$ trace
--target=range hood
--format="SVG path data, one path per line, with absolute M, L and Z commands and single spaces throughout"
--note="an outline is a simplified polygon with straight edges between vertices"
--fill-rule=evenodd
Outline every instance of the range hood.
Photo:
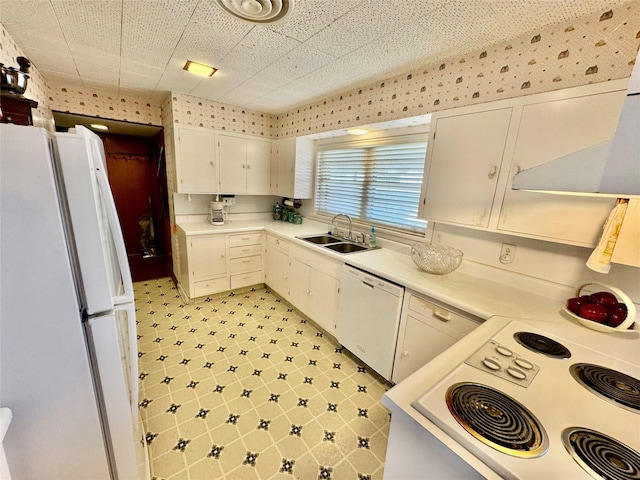
M 615 134 L 611 140 L 583 150 L 567 155 L 538 166 L 523 171 L 516 175 L 512 184 L 512 189 L 571 195 L 581 195 L 615 197 L 640 197 L 640 54 L 639 54 L 631 77 L 627 94 Z

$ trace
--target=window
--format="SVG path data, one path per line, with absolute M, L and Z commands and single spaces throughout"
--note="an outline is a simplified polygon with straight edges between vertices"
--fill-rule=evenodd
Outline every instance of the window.
M 401 137 L 383 138 L 338 144 L 322 145 L 318 147 L 317 160 L 315 206 L 317 212 L 334 215 L 340 213 L 346 213 L 356 220 L 413 231 L 424 232 L 427 222 L 417 218 L 427 144 L 425 135 L 411 135 Z

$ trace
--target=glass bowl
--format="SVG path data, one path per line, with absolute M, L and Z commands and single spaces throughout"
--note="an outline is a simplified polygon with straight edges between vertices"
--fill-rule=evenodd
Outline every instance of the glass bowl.
M 447 274 L 452 272 L 459 267 L 463 258 L 463 252 L 455 248 L 439 244 L 425 243 L 419 243 L 413 245 L 411 249 L 411 258 L 419 269 L 432 274 Z

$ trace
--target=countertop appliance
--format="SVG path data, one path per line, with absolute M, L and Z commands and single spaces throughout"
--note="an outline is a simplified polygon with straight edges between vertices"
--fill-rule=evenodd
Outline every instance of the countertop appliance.
M 75 132 L 51 134 L 40 128 L 3 124 L 0 131 L 2 176 L 1 181 L 0 226 L 2 247 L 0 261 L 2 280 L 0 288 L 0 404 L 13 410 L 13 423 L 3 442 L 12 478 L 101 479 L 138 479 L 146 475 L 143 435 L 138 419 L 136 320 L 133 287 L 122 234 L 107 177 L 103 145 L 98 136 L 83 127 L 76 127 Z
M 640 366 L 600 352 L 557 333 L 549 333 L 533 322 L 513 319 L 470 355 L 411 404 L 415 408 L 503 478 L 514 479 L 637 479 L 640 475 Z
M 400 286 L 376 276 L 345 264 L 343 268 L 343 273 L 338 301 L 336 334 L 339 342 L 384 378 L 391 380 L 394 359 L 405 287 Z

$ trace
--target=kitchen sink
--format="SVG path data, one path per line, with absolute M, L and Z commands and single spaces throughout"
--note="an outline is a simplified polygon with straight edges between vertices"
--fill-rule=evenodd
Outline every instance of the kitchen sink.
M 360 252 L 379 248 L 381 247 L 371 247 L 353 242 L 345 239 L 328 234 L 315 234 L 317 235 L 298 236 L 299 239 L 315 244 L 324 248 L 330 249 L 338 253 L 345 254 Z
M 302 237 L 297 237 L 299 238 L 312 243 L 316 244 L 323 245 L 342 242 L 343 240 L 337 237 L 332 236 L 327 234 L 322 234 L 320 235 L 314 235 Z
M 366 246 L 353 243 L 343 242 L 341 243 L 337 243 L 325 245 L 324 248 L 330 249 L 339 253 L 353 253 L 371 249 Z

